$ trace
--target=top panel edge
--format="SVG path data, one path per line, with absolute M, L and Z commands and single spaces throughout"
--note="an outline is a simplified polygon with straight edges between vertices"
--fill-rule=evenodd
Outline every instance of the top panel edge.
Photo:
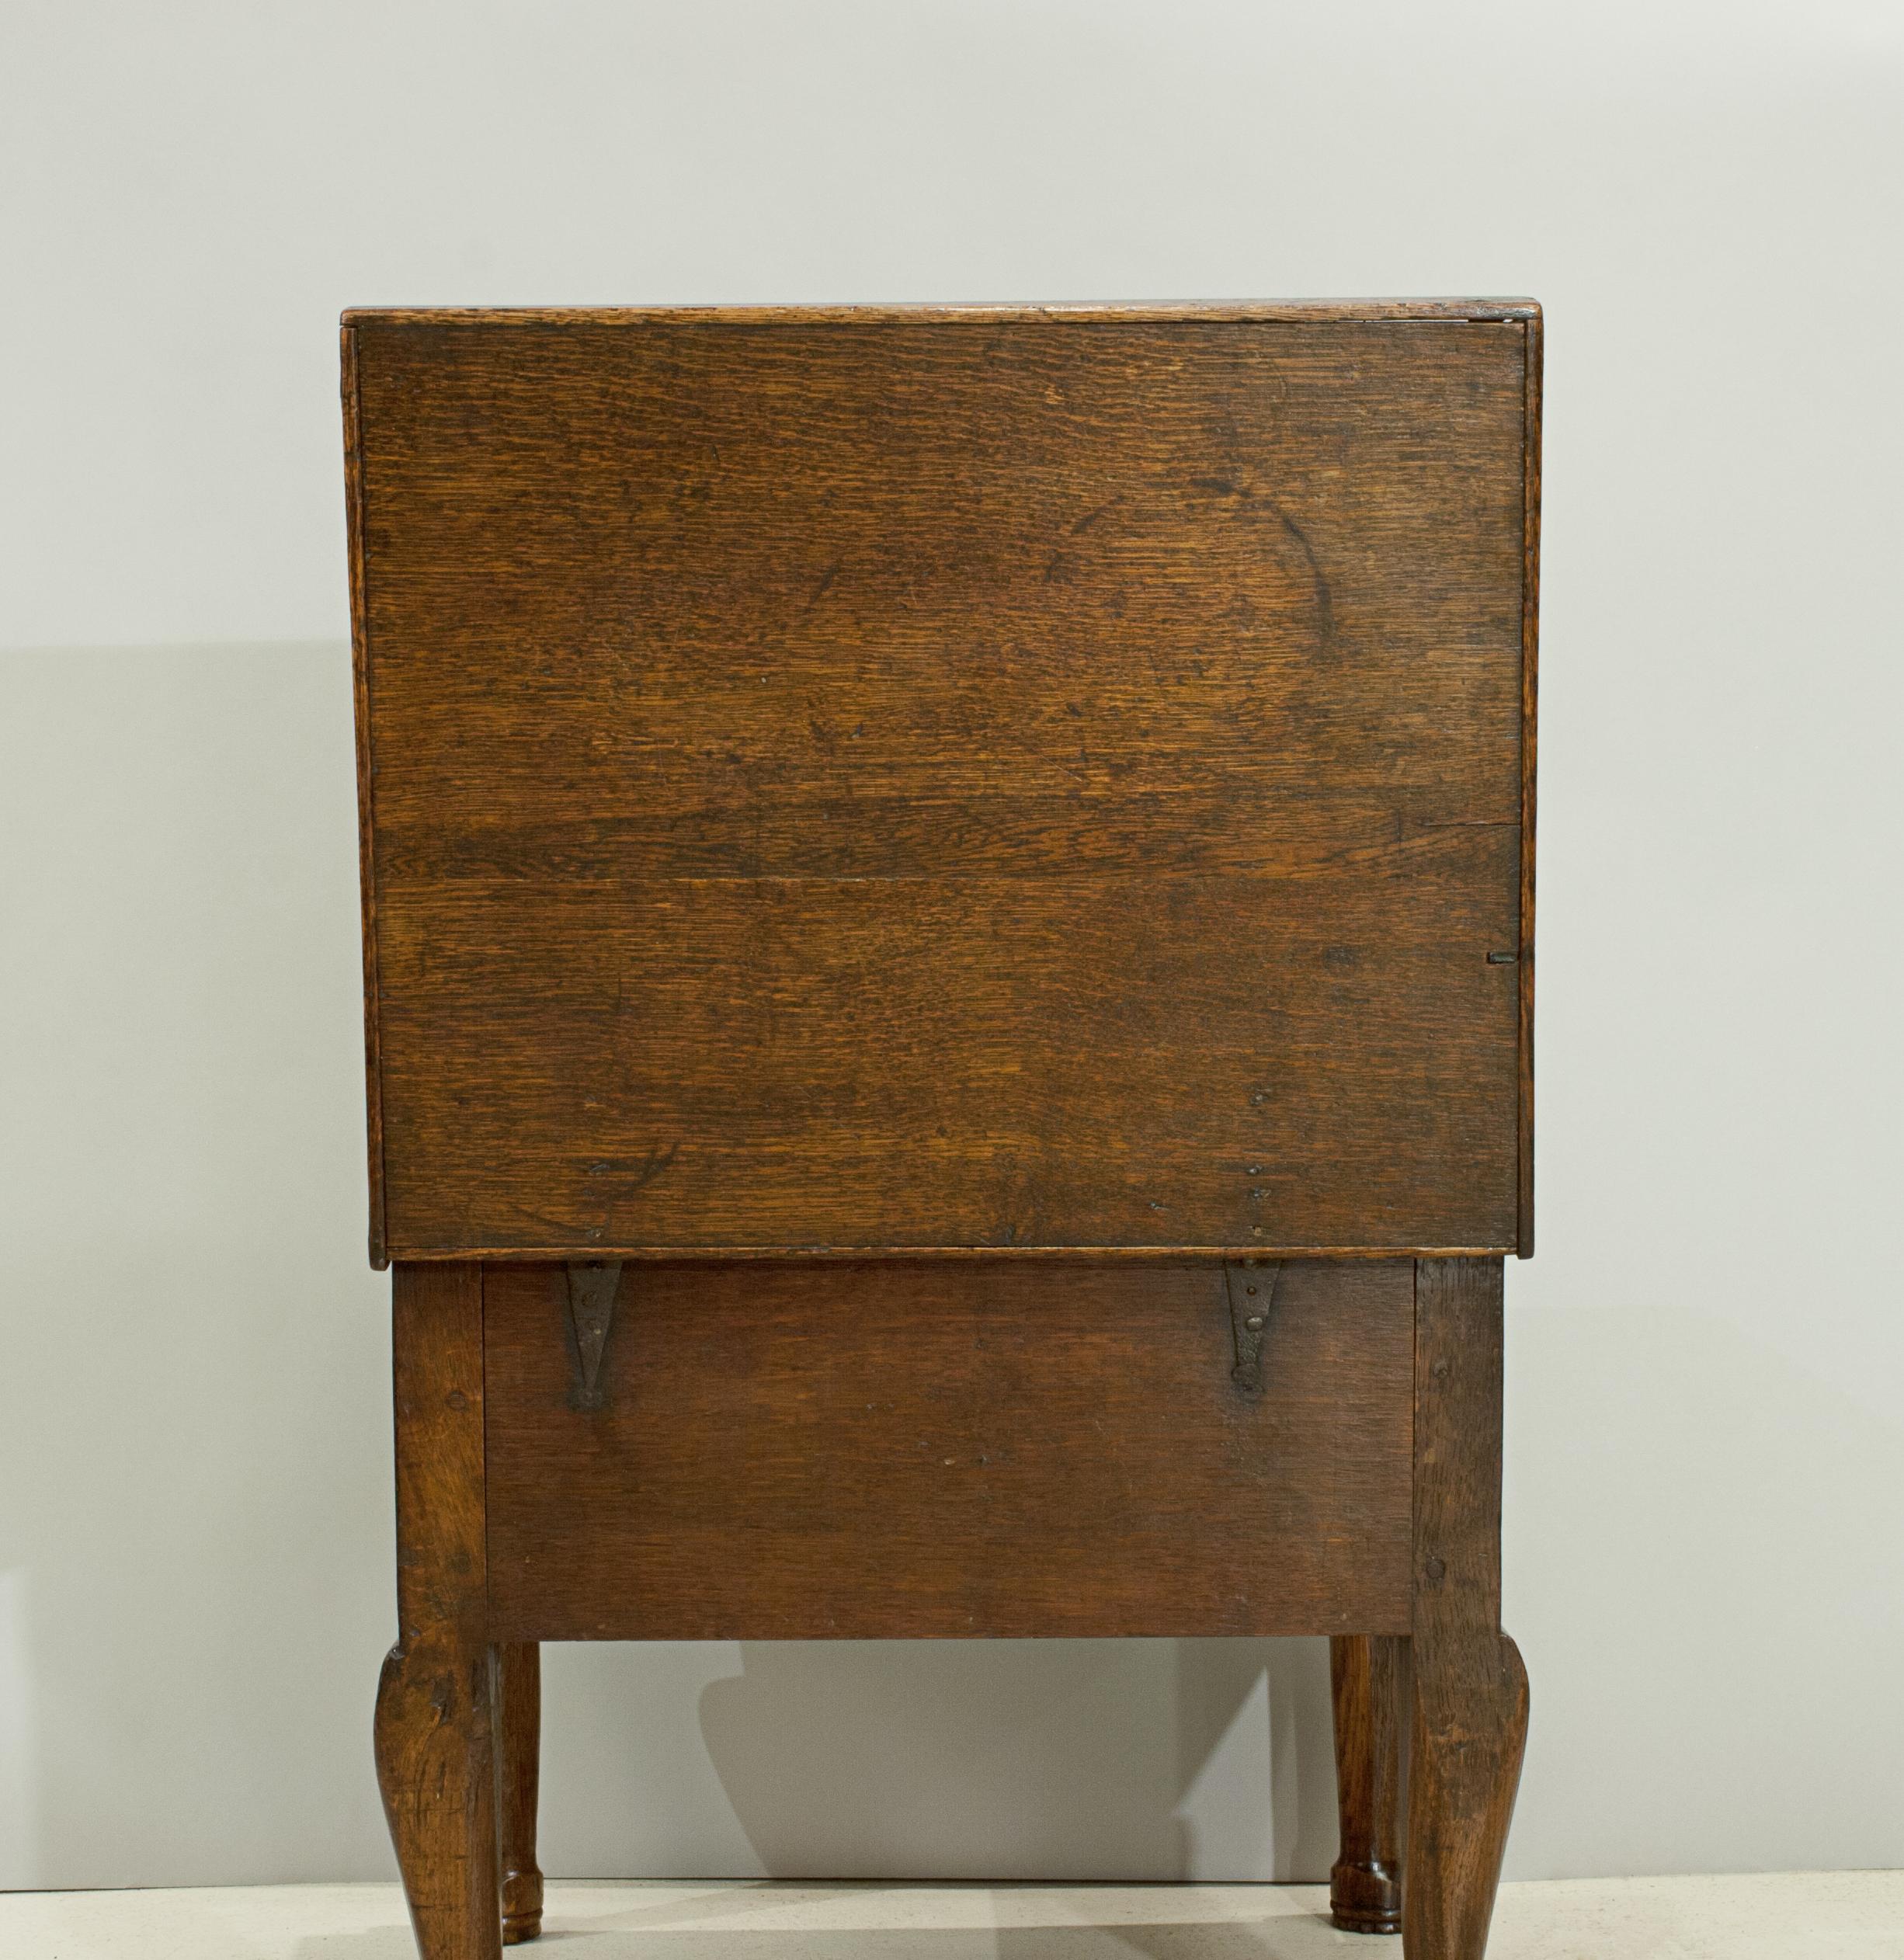
M 342 327 L 474 327 L 677 325 L 804 325 L 909 324 L 962 321 L 1110 324 L 1183 321 L 1216 323 L 1362 323 L 1467 321 L 1479 323 L 1529 322 L 1541 318 L 1541 307 L 1530 298 L 1510 297 L 1186 303 L 921 304 L 884 305 L 691 305 L 547 308 L 353 308 L 342 314 Z

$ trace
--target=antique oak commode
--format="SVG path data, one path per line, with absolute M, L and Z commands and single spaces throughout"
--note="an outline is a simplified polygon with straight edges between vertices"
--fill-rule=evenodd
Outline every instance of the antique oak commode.
M 352 312 L 342 334 L 363 845 L 373 1261 L 393 1264 L 400 1630 L 377 1696 L 376 1758 L 420 1948 L 427 1960 L 481 1960 L 537 1930 L 537 1642 L 584 1639 L 1330 1635 L 1343 1842 L 1332 1894 L 1339 1924 L 1402 1932 L 1409 1960 L 1471 1960 L 1482 1952 L 1525 1732 L 1526 1678 L 1498 1618 L 1503 1256 L 1530 1250 L 1533 768 L 1541 319 L 1530 304 L 1444 301 L 1183 308 Z

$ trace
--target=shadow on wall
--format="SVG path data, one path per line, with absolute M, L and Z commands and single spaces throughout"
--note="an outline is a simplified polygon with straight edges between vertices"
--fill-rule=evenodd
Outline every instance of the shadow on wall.
M 544 1868 L 558 1875 L 1017 1882 L 1324 1879 L 1336 1851 L 1334 1778 L 1326 1641 L 1158 1640 L 555 1644 L 545 1648 L 541 1845 Z
M 700 1695 L 700 1727 L 710 1760 L 763 1871 L 777 1876 L 1041 1880 L 1319 1878 L 1334 1855 L 1334 1789 L 1326 1642 L 1213 1640 L 1149 1642 L 742 1643 L 739 1673 L 711 1681 Z
M 381 1876 L 388 1868 L 366 1739 L 377 1656 L 391 1638 L 387 1286 L 365 1268 L 361 1034 L 349 647 L 327 643 L 9 652 L 0 676 L 0 1213 L 8 1253 L 0 1283 L 0 1885 L 76 1889 Z

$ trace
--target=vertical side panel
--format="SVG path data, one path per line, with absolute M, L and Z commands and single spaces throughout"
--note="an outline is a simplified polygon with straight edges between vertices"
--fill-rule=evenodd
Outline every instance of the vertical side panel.
M 356 332 L 347 327 L 341 332 L 341 379 L 345 443 L 345 474 L 352 635 L 363 972 L 369 1201 L 369 1254 L 373 1267 L 382 1270 L 387 1265 L 373 805 L 374 785 L 363 505 L 363 491 Z
M 1544 322 L 1537 310 L 1525 325 L 1526 391 L 1523 595 L 1523 689 L 1521 746 L 1521 815 L 1519 964 L 1519 1058 L 1517 1256 L 1530 1257 L 1534 1249 L 1534 1044 L 1537 723 Z

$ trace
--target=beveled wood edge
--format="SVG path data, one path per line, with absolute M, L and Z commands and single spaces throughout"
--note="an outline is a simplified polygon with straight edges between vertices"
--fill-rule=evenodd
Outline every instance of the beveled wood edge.
M 1449 299 L 1343 299 L 1264 302 L 1178 302 L 931 303 L 815 305 L 703 304 L 557 307 L 373 307 L 347 308 L 340 317 L 342 326 L 409 327 L 684 325 L 812 325 L 982 321 L 1124 325 L 1169 321 L 1332 323 L 1468 321 L 1483 324 L 1538 321 L 1539 303 L 1524 297 Z
M 1530 1258 L 1534 1250 L 1534 1072 L 1535 899 L 1537 677 L 1544 324 L 1537 308 L 1525 324 L 1525 419 L 1524 442 L 1524 521 L 1521 817 L 1518 1002 L 1517 1257 Z
M 1355 1628 L 1309 1617 L 1263 1618 L 1242 1632 L 1214 1632 L 1173 1619 L 1145 1623 L 1141 1628 L 1107 1634 L 1080 1633 L 1068 1627 L 1004 1635 L 956 1628 L 929 1632 L 839 1633 L 815 1630 L 791 1635 L 736 1621 L 737 1632 L 721 1637 L 733 1642 L 790 1642 L 842 1646 L 888 1640 L 980 1643 L 1001 1639 L 1108 1643 L 1129 1640 L 1195 1639 L 1329 1639 L 1356 1636 L 1407 1639 L 1409 1629 L 1404 1618 L 1357 1615 Z M 592 1645 L 681 1641 L 682 1636 L 673 1632 L 655 1633 L 638 1621 L 612 1620 L 605 1625 L 537 1620 L 529 1615 L 505 1614 L 491 1625 L 491 1639 L 499 1645 Z M 1378 1623 L 1364 1625 L 1363 1620 L 1373 1618 Z
M 1499 1258 L 1513 1254 L 1510 1246 L 1432 1247 L 1414 1246 L 1126 1246 L 1085 1245 L 905 1246 L 884 1245 L 681 1246 L 634 1246 L 590 1244 L 535 1247 L 387 1248 L 384 1263 L 433 1264 L 449 1262 L 569 1264 L 777 1261 L 888 1263 L 954 1260 L 1066 1261 L 1081 1263 L 1219 1263 L 1306 1260 L 1401 1261 L 1454 1258 Z
M 340 331 L 340 376 L 345 440 L 344 456 L 358 813 L 369 1191 L 369 1253 L 374 1270 L 384 1270 L 391 1262 L 386 1244 L 380 1051 L 379 973 L 377 956 L 367 607 L 366 603 L 360 420 L 355 333 L 347 325 Z

